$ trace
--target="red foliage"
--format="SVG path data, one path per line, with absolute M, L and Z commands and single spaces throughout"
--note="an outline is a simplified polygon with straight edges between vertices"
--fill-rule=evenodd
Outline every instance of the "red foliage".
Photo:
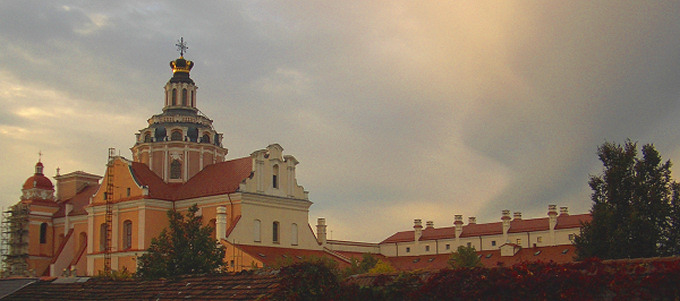
M 446 269 L 430 275 L 410 292 L 404 292 L 396 299 L 389 298 L 387 292 L 394 288 L 386 278 L 376 278 L 370 289 L 374 296 L 382 296 L 380 300 L 632 300 L 677 300 L 680 296 L 680 258 L 667 258 L 607 261 L 592 259 L 574 263 L 558 265 L 554 263 L 526 262 L 511 267 Z

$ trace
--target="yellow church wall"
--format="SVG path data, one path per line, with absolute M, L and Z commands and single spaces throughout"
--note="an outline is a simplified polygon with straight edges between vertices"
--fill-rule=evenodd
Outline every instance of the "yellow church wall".
M 119 270 L 117 271 L 122 271 L 125 269 L 130 272 L 136 272 L 137 263 L 136 258 L 134 255 L 129 255 L 125 256 L 119 256 L 118 259 L 118 266 L 111 269 Z
M 130 171 L 129 165 L 127 161 L 118 157 L 114 159 L 112 167 L 107 167 L 107 175 L 108 173 L 108 168 L 113 168 L 113 175 L 114 179 L 113 188 L 113 196 L 107 196 L 111 202 L 115 203 L 124 200 L 142 196 L 142 189 L 137 184 L 133 178 Z M 104 196 L 108 186 L 109 178 L 108 176 L 103 179 L 101 187 L 93 197 L 91 205 L 99 205 L 107 203 Z
M 145 221 L 144 224 L 144 245 L 137 248 L 141 249 L 146 249 L 150 246 L 152 238 L 153 238 L 159 235 L 161 231 L 169 225 L 169 222 L 167 216 L 167 209 L 159 208 L 155 210 L 146 210 L 142 213 L 144 216 Z

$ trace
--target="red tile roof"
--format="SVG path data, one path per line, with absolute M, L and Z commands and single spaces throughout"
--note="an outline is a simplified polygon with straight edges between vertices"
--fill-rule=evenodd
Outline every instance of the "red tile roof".
M 241 183 L 252 174 L 252 157 L 241 158 L 214 164 L 207 166 L 183 185 L 179 189 L 176 199 L 184 199 L 229 193 L 237 191 Z
M 495 223 L 475 224 L 470 224 L 463 226 L 463 230 L 461 236 L 462 237 L 468 237 L 486 235 L 491 235 L 502 234 L 502 222 L 493 222 Z
M 267 300 L 279 285 L 277 275 L 248 273 L 240 273 L 236 274 L 227 274 L 203 276 L 189 276 L 175 280 L 133 281 L 116 281 L 96 279 L 92 278 L 84 282 L 77 282 L 87 278 L 62 278 L 52 281 L 39 281 L 29 285 L 7 296 L 4 300 Z
M 344 258 L 338 256 L 332 252 L 321 250 L 313 250 L 289 248 L 269 247 L 261 246 L 243 245 L 235 244 L 236 247 L 249 255 L 259 260 L 267 266 L 275 266 L 282 263 L 295 262 L 302 261 L 311 257 L 328 257 L 338 262 L 338 267 L 342 269 L 349 266 L 349 262 Z
M 538 231 L 549 231 L 549 217 L 531 219 L 513 220 L 510 223 L 509 233 L 516 233 Z M 502 235 L 502 222 L 492 222 L 494 223 L 474 224 L 464 225 L 460 237 L 471 237 L 487 235 Z M 556 229 L 580 228 L 582 222 L 590 221 L 593 217 L 589 214 L 569 215 L 563 214 L 557 217 Z M 447 239 L 455 238 L 455 227 L 445 227 L 443 228 L 427 228 L 422 230 L 422 234 L 420 241 L 440 239 Z M 409 242 L 414 240 L 414 231 L 402 231 L 394 234 L 383 241 L 379 244 L 402 242 Z
M 84 188 L 71 198 L 66 200 L 60 201 L 60 209 L 55 213 L 54 217 L 56 218 L 65 216 L 65 205 L 70 203 L 73 207 L 72 211 L 69 214 L 69 216 L 82 215 L 86 215 L 85 207 L 89 204 L 90 198 L 96 193 L 100 186 L 100 183 L 95 185 L 90 185 Z
M 184 184 L 178 184 L 166 183 L 159 177 L 145 164 L 137 162 L 132 162 L 131 168 L 131 172 L 138 184 L 149 188 L 149 195 L 151 198 L 167 200 L 179 200 L 230 193 L 238 190 L 240 184 L 252 174 L 252 157 L 244 157 L 207 166 L 201 171 Z
M 540 261 L 545 262 L 565 263 L 574 261 L 575 249 L 574 245 L 565 245 L 561 246 L 542 247 L 532 248 L 523 248 L 517 252 L 514 256 L 500 256 L 500 249 L 481 251 L 477 252 L 480 256 L 482 264 L 486 267 L 493 267 L 501 265 L 508 266 L 527 261 L 532 262 Z M 449 252 L 444 254 L 416 256 L 388 257 L 387 259 L 394 268 L 400 271 L 427 270 L 438 270 L 448 267 L 448 261 L 451 255 Z
M 588 214 L 570 215 L 562 214 L 557 217 L 557 222 L 556 229 L 563 229 L 580 227 L 582 222 L 589 222 L 592 220 L 592 216 L 589 212 Z
M 516 233 L 538 231 L 549 231 L 549 217 L 544 218 L 539 218 L 523 220 L 512 220 L 510 223 L 510 229 L 507 231 L 510 233 Z

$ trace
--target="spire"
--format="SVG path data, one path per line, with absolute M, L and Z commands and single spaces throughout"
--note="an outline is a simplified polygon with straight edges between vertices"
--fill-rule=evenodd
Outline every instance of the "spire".
M 43 173 L 43 167 L 44 167 L 42 163 L 41 164 L 42 153 L 43 152 L 39 151 L 39 159 L 35 166 L 35 175 L 42 175 Z
M 193 66 L 193 62 L 184 59 L 183 55 L 188 49 L 186 42 L 182 38 L 175 45 L 180 53 L 180 57 L 175 60 L 170 62 L 170 65 L 173 71 L 173 78 L 171 81 L 176 78 L 180 78 L 189 81 L 182 81 L 185 82 L 189 82 L 193 83 L 189 77 L 189 73 Z

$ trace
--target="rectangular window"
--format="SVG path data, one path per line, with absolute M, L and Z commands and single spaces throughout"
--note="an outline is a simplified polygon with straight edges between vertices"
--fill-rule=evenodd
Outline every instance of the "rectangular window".
M 471 248 L 472 246 L 471 242 L 468 242 L 467 245 L 468 248 Z
M 298 244 L 298 229 L 297 224 L 293 223 L 291 226 L 291 245 L 297 246 Z
M 516 244 L 520 246 L 522 245 L 522 240 L 523 239 L 519 238 L 517 239 L 516 240 Z
M 425 246 L 425 251 L 428 252 L 430 251 L 430 246 Z
M 494 239 L 492 242 L 491 240 L 491 245 L 494 246 L 496 246 L 496 242 Z
M 40 242 L 41 244 L 45 244 L 47 241 L 47 228 L 48 224 L 46 223 L 42 223 L 40 226 Z
M 406 253 L 410 253 L 410 247 L 406 247 Z
M 123 236 L 124 234 L 123 241 L 123 249 L 130 249 L 132 246 L 132 223 L 129 219 L 124 222 L 123 229 Z
M 450 244 L 446 244 L 446 250 L 450 250 Z
M 108 228 L 106 223 L 102 223 L 100 226 L 100 251 L 105 251 L 107 247 L 107 239 L 108 231 L 107 233 Z
M 254 220 L 253 227 L 254 225 L 253 229 L 254 241 L 257 242 L 261 242 L 261 221 L 259 220 Z
M 131 194 L 131 189 L 129 188 L 127 188 L 127 196 L 129 197 Z
M 273 243 L 279 243 L 279 222 L 273 222 L 272 231 L 272 239 Z

